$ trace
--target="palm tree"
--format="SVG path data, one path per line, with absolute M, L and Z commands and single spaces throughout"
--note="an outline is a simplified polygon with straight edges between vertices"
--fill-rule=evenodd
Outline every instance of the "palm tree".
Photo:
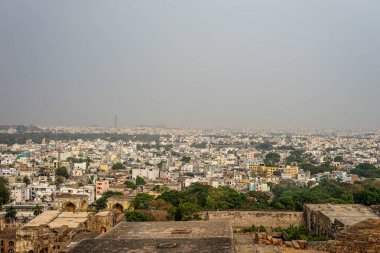
M 39 215 L 43 212 L 42 207 L 37 204 L 35 207 L 33 212 L 34 216 L 38 216 Z

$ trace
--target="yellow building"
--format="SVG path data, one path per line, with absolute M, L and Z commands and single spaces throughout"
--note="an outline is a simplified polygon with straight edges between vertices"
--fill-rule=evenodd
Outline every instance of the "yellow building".
M 277 170 L 278 172 L 278 168 L 276 167 L 263 167 L 263 169 L 266 173 L 267 175 L 271 175 L 275 173 Z
M 291 174 L 292 178 L 297 178 L 299 168 L 296 166 L 285 166 L 287 167 L 283 169 L 283 172 L 289 174 Z
M 245 161 L 245 165 L 247 169 L 251 170 L 252 172 L 257 173 L 260 167 L 264 166 L 264 161 L 259 159 L 251 159 L 253 160 L 249 160 Z
M 108 165 L 110 164 L 103 163 L 99 165 L 99 170 L 106 171 L 108 171 L 110 166 Z

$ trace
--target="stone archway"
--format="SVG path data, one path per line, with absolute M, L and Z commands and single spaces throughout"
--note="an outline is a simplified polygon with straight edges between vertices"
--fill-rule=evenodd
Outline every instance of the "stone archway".
M 122 205 L 119 203 L 115 203 L 112 208 L 115 213 L 122 213 L 124 209 Z
M 87 211 L 88 207 L 88 205 L 87 201 L 83 201 L 80 208 L 81 211 Z
M 63 208 L 63 211 L 70 212 L 75 212 L 76 208 L 75 204 L 72 203 L 72 202 L 69 202 L 65 203 L 65 204 Z
M 105 227 L 101 227 L 100 232 L 100 234 L 102 234 L 106 233 L 107 229 Z

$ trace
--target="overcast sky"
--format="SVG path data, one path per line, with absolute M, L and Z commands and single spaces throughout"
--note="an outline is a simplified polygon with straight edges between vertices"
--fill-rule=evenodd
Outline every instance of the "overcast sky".
M 301 0 L 271 1 L 208 0 L 190 1 L 138 0 L 132 1 L 62 0 L 0 0 L 0 124 L 73 125 L 112 125 L 116 112 L 121 124 L 129 125 L 146 124 L 164 124 L 169 126 L 258 128 L 267 127 L 353 127 L 380 128 L 380 0 L 319 0 L 309 1 Z

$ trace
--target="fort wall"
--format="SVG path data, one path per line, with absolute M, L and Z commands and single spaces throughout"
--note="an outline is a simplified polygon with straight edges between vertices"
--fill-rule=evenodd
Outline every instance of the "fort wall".
M 298 225 L 303 224 L 304 221 L 302 212 L 296 212 L 274 211 L 202 211 L 201 214 L 202 219 L 215 220 L 223 221 L 224 220 L 230 221 L 233 228 L 243 228 L 253 226 L 251 225 L 259 226 L 261 225 L 265 227 L 280 227 L 286 228 L 292 225 Z

